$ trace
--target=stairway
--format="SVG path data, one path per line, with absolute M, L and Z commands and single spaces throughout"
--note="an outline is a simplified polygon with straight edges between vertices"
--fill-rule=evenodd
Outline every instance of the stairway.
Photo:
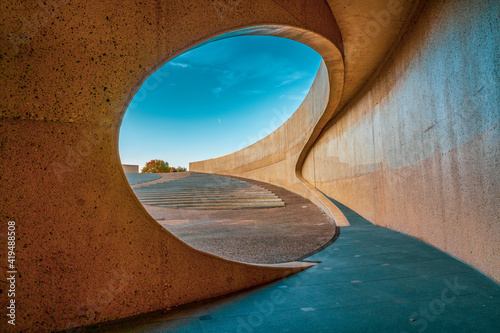
M 167 208 L 201 210 L 216 209 L 242 209 L 284 207 L 285 204 L 282 199 L 277 196 L 272 192 L 257 185 L 244 181 L 222 176 L 206 174 L 192 173 L 187 177 L 171 181 L 144 186 L 134 189 L 134 191 L 141 202 L 145 205 L 159 206 Z

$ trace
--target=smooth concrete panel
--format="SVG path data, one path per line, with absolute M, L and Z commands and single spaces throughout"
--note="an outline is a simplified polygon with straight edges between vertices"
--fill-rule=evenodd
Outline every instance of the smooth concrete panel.
M 257 26 L 268 28 L 259 32 L 306 40 L 312 45 L 326 45 L 331 52 L 333 63 L 339 60 L 342 48 L 341 35 L 327 3 L 323 0 L 283 1 L 128 1 L 5 1 L 2 7 L 0 25 L 0 82 L 2 86 L 0 104 L 0 129 L 1 171 L 0 214 L 4 227 L 9 220 L 16 221 L 17 313 L 15 331 L 43 331 L 60 330 L 148 312 L 240 290 L 268 282 L 307 268 L 310 264 L 294 263 L 278 266 L 261 266 L 232 262 L 192 249 L 161 227 L 147 212 L 136 198 L 126 180 L 118 155 L 119 125 L 128 104 L 146 78 L 167 61 L 187 49 L 222 33 Z M 4 272 L 0 284 L 2 290 L 8 290 Z M 8 299 L 3 293 L 0 303 L 5 310 Z M 6 251 L 1 251 L 0 258 L 6 263 Z M 5 330 L 7 323 L 2 319 L 0 329 Z
M 499 129 L 500 113 L 500 89 L 498 74 L 500 56 L 498 46 L 500 42 L 499 5 L 497 1 L 441 1 L 427 3 L 379 74 L 365 88 L 339 115 L 331 121 L 305 161 L 303 171 L 304 177 L 321 190 L 359 213 L 372 222 L 419 238 L 470 264 L 494 279 L 500 282 L 500 223 L 499 219 L 500 173 L 498 166 L 500 143 Z
M 124 170 L 125 173 L 139 173 L 139 165 L 130 165 L 122 164 L 122 166 Z

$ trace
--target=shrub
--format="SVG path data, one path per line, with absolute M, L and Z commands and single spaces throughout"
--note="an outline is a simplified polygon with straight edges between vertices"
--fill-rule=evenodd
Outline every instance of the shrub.
M 148 162 L 146 164 L 141 170 L 141 173 L 165 173 L 170 172 L 170 168 L 168 164 L 169 163 L 162 160 L 156 159 Z

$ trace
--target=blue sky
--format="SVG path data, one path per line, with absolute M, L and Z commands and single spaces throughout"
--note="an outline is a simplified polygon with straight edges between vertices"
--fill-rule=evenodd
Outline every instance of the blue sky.
M 125 114 L 120 130 L 119 147 L 122 164 L 137 164 L 142 168 L 146 162 L 152 159 L 163 159 L 171 165 L 188 167 L 190 162 L 221 156 L 248 146 L 268 135 L 289 118 L 302 102 L 311 86 L 320 64 L 321 58 L 314 50 L 300 43 L 282 38 L 266 36 L 239 36 L 216 41 L 186 52 L 168 62 L 149 77 L 134 97 Z

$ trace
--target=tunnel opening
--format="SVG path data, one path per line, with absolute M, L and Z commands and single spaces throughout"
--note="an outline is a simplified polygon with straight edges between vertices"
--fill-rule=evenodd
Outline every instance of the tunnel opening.
M 245 148 L 270 135 L 287 121 L 303 103 L 310 91 L 323 58 L 310 47 L 288 38 L 255 34 L 253 29 L 222 34 L 191 48 L 167 62 L 146 79 L 132 100 L 124 116 L 120 129 L 119 152 L 129 184 L 144 207 L 154 219 L 169 231 L 192 247 L 225 258 L 244 262 L 268 264 L 292 261 L 318 248 L 330 240 L 335 232 L 332 221 L 315 205 L 305 198 L 277 186 L 244 178 L 194 173 L 185 170 L 186 163 L 228 154 Z
M 124 115 L 120 129 L 119 149 L 122 164 L 139 165 L 139 169 L 156 156 L 165 156 L 169 158 L 169 167 L 180 165 L 187 167 L 189 162 L 225 155 L 249 146 L 270 134 L 290 118 L 304 100 L 312 85 L 321 61 L 321 56 L 308 46 L 290 39 L 271 36 L 235 36 L 226 33 L 212 41 L 195 46 L 167 62 L 146 79 L 131 101 Z

